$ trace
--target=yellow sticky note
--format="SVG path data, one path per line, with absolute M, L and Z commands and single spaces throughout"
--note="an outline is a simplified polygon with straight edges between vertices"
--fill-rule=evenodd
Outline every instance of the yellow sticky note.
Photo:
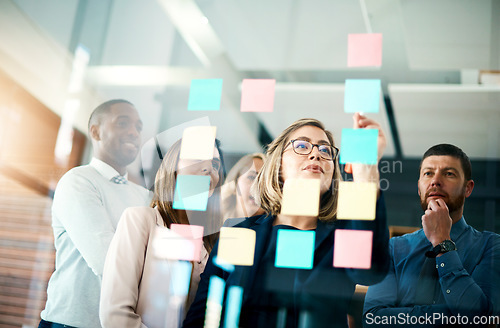
M 182 140 L 180 154 L 180 159 L 208 160 L 213 159 L 213 155 L 215 143 L 216 127 L 212 126 L 199 126 L 195 127 L 189 127 L 184 130 Z
M 297 216 L 318 216 L 319 211 L 320 189 L 320 179 L 298 179 L 290 178 L 285 181 L 283 192 L 283 197 L 281 210 L 281 214 Z
M 252 266 L 254 262 L 254 258 L 256 235 L 255 231 L 246 228 L 222 227 L 220 231 L 219 244 L 217 257 L 228 263 L 235 265 Z
M 373 182 L 365 182 L 361 183 L 353 182 L 340 182 L 338 194 L 337 217 L 338 219 L 367 220 L 375 220 L 376 207 L 377 185 Z

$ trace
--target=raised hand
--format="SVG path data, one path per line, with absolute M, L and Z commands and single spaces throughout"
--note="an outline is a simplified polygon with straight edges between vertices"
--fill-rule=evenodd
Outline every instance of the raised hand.
M 379 123 L 374 120 L 367 117 L 359 113 L 355 113 L 353 116 L 353 120 L 354 122 L 353 127 L 355 128 L 378 129 L 379 132 L 378 137 L 378 160 L 380 161 L 387 145 L 387 141 L 384 133 Z
M 425 234 L 428 240 L 435 246 L 445 240 L 450 239 L 450 234 L 452 223 L 453 222 L 449 214 L 448 208 L 444 200 L 440 199 L 433 199 L 429 201 L 428 207 L 425 213 L 422 217 L 422 226 Z

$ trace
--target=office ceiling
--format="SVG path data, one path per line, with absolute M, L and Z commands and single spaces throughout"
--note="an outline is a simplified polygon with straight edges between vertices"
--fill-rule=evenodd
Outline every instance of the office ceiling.
M 304 117 L 318 117 L 339 139 L 342 128 L 352 127 L 350 115 L 343 112 L 344 80 L 350 78 L 376 78 L 382 81 L 381 113 L 371 116 L 380 121 L 389 138 L 386 157 L 418 158 L 432 143 L 451 142 L 461 147 L 473 158 L 500 159 L 500 84 L 478 85 L 479 70 L 500 70 L 500 0 L 272 0 L 190 0 L 96 1 L 54 0 L 41 2 L 34 0 L 5 0 L 0 3 L 0 67 L 55 111 L 62 115 L 68 94 L 64 84 L 71 72 L 72 51 L 78 43 L 85 45 L 90 54 L 81 109 L 73 123 L 83 131 L 90 110 L 102 100 L 117 97 L 131 99 L 139 109 L 146 125 L 145 141 L 157 134 L 183 123 L 204 117 L 218 127 L 218 135 L 228 152 L 247 153 L 259 150 L 259 126 L 263 126 L 272 138 L 294 120 Z M 368 32 L 383 33 L 383 61 L 381 68 L 347 68 L 347 34 Z M 243 78 L 273 78 L 277 80 L 274 113 L 239 113 L 240 83 Z M 224 78 L 222 105 L 220 112 L 187 112 L 189 84 L 192 78 Z

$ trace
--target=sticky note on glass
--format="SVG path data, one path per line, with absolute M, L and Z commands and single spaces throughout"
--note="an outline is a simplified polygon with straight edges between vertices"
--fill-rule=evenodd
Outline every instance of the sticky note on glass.
M 200 261 L 201 257 L 201 253 L 203 242 L 203 235 L 204 227 L 202 226 L 182 224 L 171 224 L 170 229 L 174 232 L 181 236 L 185 239 L 186 243 L 190 243 L 192 245 L 186 245 L 186 247 L 179 247 L 178 252 L 183 255 L 180 259 L 188 261 Z
M 283 191 L 283 197 L 281 210 L 281 214 L 299 216 L 317 216 L 319 212 L 320 186 L 320 179 L 300 179 L 290 178 L 285 181 Z
M 345 81 L 344 104 L 344 109 L 346 113 L 364 112 L 365 113 L 378 113 L 380 105 L 381 81 L 377 79 L 348 79 Z
M 315 231 L 307 231 L 295 230 L 279 229 L 277 237 L 277 245 L 275 262 L 275 266 L 281 268 L 312 269 L 313 265 L 315 238 Z
M 189 95 L 188 108 L 189 111 L 216 111 L 220 110 L 221 97 L 222 93 L 222 89 L 223 79 L 193 79 L 191 83 Z
M 163 259 L 176 260 L 190 260 L 195 252 L 195 248 L 194 244 L 182 236 L 176 233 L 170 229 L 158 225 L 155 229 L 155 233 L 153 241 L 153 250 L 155 257 Z
M 377 164 L 377 160 L 378 150 L 377 146 L 378 138 L 378 129 L 342 129 L 340 159 L 340 163 L 344 164 L 349 163 L 358 163 L 372 165 Z
M 172 264 L 172 272 L 170 288 L 170 294 L 177 296 L 187 296 L 189 291 L 191 275 L 192 265 L 190 262 L 184 261 L 177 261 Z
M 243 292 L 243 288 L 239 286 L 231 286 L 228 290 L 226 305 L 224 325 L 224 328 L 235 328 L 239 327 L 239 321 L 241 309 Z
M 189 127 L 184 130 L 181 144 L 181 148 L 179 157 L 182 159 L 205 160 L 209 160 L 213 159 L 214 147 L 215 147 L 216 127 L 214 126 L 199 126 L 195 127 Z
M 377 185 L 373 182 L 353 182 L 342 181 L 339 183 L 337 212 L 337 219 L 354 220 L 375 220 L 376 207 Z
M 219 327 L 222 309 L 222 305 L 224 296 L 225 282 L 223 279 L 217 276 L 211 276 L 209 283 L 206 311 L 205 318 L 204 327 L 210 328 L 213 327 Z
M 209 283 L 208 300 L 218 304 L 222 304 L 224 293 L 225 285 L 225 281 L 221 278 L 217 276 L 211 276 Z
M 274 107 L 275 87 L 276 81 L 273 79 L 244 79 L 242 83 L 241 108 L 241 112 L 272 112 Z
M 382 33 L 371 33 L 367 34 L 348 34 L 348 60 L 347 67 L 365 67 L 369 66 L 380 67 L 382 64 Z
M 235 268 L 234 265 L 227 262 L 217 256 L 216 255 L 213 259 L 213 263 L 218 267 L 228 272 L 233 272 Z
M 233 265 L 252 266 L 254 262 L 254 258 L 256 235 L 255 231 L 245 228 L 223 227 L 220 230 L 218 254 L 217 255 L 219 260 Z
M 208 201 L 210 184 L 210 176 L 188 175 L 177 175 L 176 184 L 174 196 L 173 209 L 179 209 L 201 211 L 206 211 Z
M 359 230 L 337 229 L 335 233 L 333 267 L 369 269 L 371 267 L 372 245 L 373 231 Z

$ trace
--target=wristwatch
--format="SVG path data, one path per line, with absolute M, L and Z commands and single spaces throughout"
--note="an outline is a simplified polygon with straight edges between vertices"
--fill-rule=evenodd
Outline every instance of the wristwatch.
M 433 248 L 431 251 L 426 252 L 426 256 L 428 257 L 435 258 L 437 255 L 451 251 L 457 250 L 455 243 L 451 240 L 444 240 Z

